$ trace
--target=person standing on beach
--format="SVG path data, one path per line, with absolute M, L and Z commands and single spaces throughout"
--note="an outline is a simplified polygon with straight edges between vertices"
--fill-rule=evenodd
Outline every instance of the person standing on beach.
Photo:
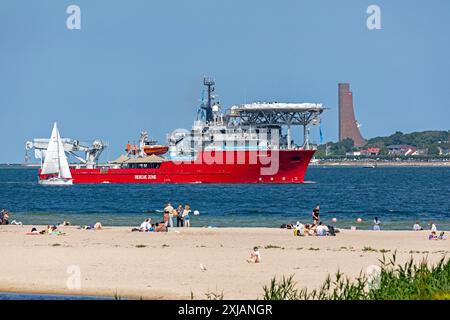
M 168 203 L 165 209 L 166 210 L 169 212 L 169 227 L 172 228 L 173 226 L 173 219 L 172 217 L 174 208 L 173 207 L 171 204 L 172 203 Z
M 189 228 L 190 226 L 190 211 L 191 213 L 190 207 L 187 203 L 184 208 L 182 216 L 184 221 L 184 226 Z
M 313 210 L 312 215 L 313 221 L 313 225 L 317 225 L 319 221 L 319 215 L 320 207 L 318 203 Z
M 374 231 L 378 231 L 382 230 L 380 228 L 381 221 L 377 218 L 379 217 L 375 217 L 373 223 L 373 229 Z
M 177 208 L 176 210 L 177 212 L 177 227 L 179 227 L 181 225 L 182 228 L 184 225 L 184 220 L 182 216 L 184 210 L 183 209 L 183 205 L 180 203 Z
M 164 226 L 167 228 L 169 224 L 169 212 L 165 210 L 164 209 L 163 218 Z

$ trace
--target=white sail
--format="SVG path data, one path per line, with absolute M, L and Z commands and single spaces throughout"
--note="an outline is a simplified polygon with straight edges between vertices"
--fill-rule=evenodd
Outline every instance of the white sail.
M 59 133 L 55 122 L 50 139 L 48 145 L 42 169 L 41 174 L 56 174 L 60 172 L 59 165 L 58 139 Z
M 58 147 L 59 157 L 58 155 L 59 160 L 60 172 L 59 170 L 60 176 L 61 178 L 68 179 L 72 179 L 72 177 L 67 159 L 66 155 L 64 151 L 64 147 L 62 143 L 59 133 L 58 129 L 57 131 L 58 143 Z
M 58 178 L 68 179 L 72 178 L 66 155 L 65 154 L 64 149 L 56 123 L 55 122 L 52 132 L 48 145 L 46 152 L 45 159 L 43 165 L 41 174 L 58 174 Z

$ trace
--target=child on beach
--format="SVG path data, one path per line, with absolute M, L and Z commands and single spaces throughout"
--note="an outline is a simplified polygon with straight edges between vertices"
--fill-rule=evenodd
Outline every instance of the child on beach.
M 261 257 L 260 253 L 258 249 L 259 248 L 255 246 L 250 254 L 250 258 L 248 259 L 247 260 L 248 263 L 260 263 L 261 261 Z
M 190 214 L 191 210 L 190 209 L 190 205 L 186 204 L 183 212 L 182 217 L 184 221 L 184 226 L 186 227 L 190 227 Z

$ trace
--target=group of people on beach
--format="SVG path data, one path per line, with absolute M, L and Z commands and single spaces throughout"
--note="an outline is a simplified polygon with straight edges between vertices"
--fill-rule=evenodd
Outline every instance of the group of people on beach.
M 312 211 L 312 224 L 303 224 L 297 221 L 296 225 L 286 225 L 284 224 L 280 227 L 290 229 L 294 229 L 294 236 L 334 236 L 340 231 L 331 225 L 326 225 L 321 221 L 320 216 L 320 207 L 318 203 Z M 439 235 L 436 226 L 433 222 L 429 222 L 431 234 L 430 232 L 429 239 L 432 240 L 444 240 L 445 236 L 444 232 L 440 232 Z M 377 217 L 375 217 L 372 224 L 374 231 L 381 231 L 381 220 Z M 413 231 L 418 231 L 425 230 L 420 225 L 417 220 L 413 227 Z M 356 219 L 356 223 L 362 223 L 362 219 L 360 218 Z M 338 220 L 334 217 L 331 221 L 335 222 Z M 351 230 L 356 230 L 356 227 L 352 227 Z
M 3 208 L 0 212 L 0 225 L 10 225 L 8 224 L 15 225 L 23 225 L 22 222 L 14 220 L 10 221 L 9 222 L 11 214 L 10 211 Z
M 59 236 L 61 235 L 65 235 L 65 233 L 58 230 L 57 226 L 55 225 L 52 226 L 48 225 L 47 228 L 40 231 L 39 231 L 34 227 L 30 230 L 32 231 L 26 234 L 29 235 L 55 235 Z
M 163 221 L 159 222 L 153 224 L 151 218 L 146 218 L 141 224 L 139 228 L 133 228 L 132 231 L 147 232 L 161 232 L 168 231 L 168 229 L 174 227 L 174 218 L 176 218 L 176 227 L 190 227 L 190 217 L 191 211 L 189 203 L 183 206 L 180 202 L 176 208 L 174 208 L 169 201 L 166 205 L 163 210 Z
M 288 225 L 287 228 L 294 229 L 294 236 L 334 236 L 340 231 L 336 229 L 331 225 L 325 225 L 320 219 L 320 206 L 321 205 L 317 204 L 312 211 L 312 216 L 313 224 L 303 224 L 298 221 L 295 226 L 291 225 Z
M 176 227 L 190 227 L 190 217 L 191 211 L 189 203 L 184 206 L 180 203 L 178 205 L 176 209 L 172 206 L 169 201 L 163 211 L 163 220 L 166 227 L 174 227 L 173 218 L 176 218 Z

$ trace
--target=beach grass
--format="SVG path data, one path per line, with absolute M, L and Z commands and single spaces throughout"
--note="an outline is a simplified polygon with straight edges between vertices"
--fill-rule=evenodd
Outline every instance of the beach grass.
M 208 301 L 209 300 L 224 300 L 224 295 L 223 291 L 218 292 L 217 287 L 215 292 L 211 291 L 206 292 L 205 295 Z
M 406 263 L 400 266 L 396 261 L 395 253 L 388 260 L 384 255 L 380 260 L 380 270 L 376 277 L 370 277 L 361 273 L 356 279 L 352 280 L 338 271 L 333 279 L 329 275 L 320 288 L 310 291 L 306 289 L 298 289 L 292 275 L 288 277 L 284 276 L 280 279 L 272 278 L 270 284 L 263 287 L 263 300 L 435 300 L 450 300 L 450 260 L 443 258 L 436 264 L 430 266 L 425 258 L 417 264 L 412 258 Z

